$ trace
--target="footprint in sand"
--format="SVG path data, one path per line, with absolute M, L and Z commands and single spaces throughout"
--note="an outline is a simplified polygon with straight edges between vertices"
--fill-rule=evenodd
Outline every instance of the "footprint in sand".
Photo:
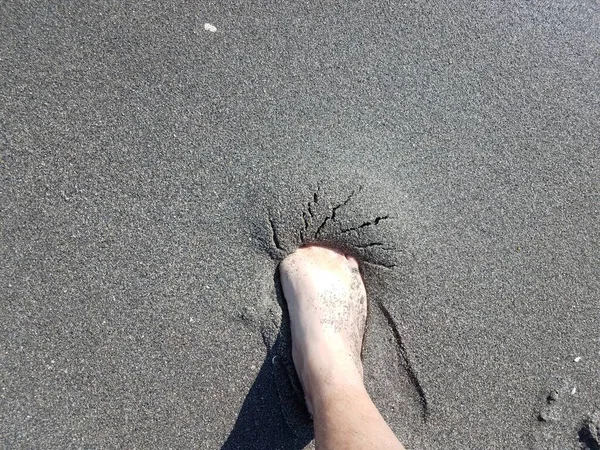
M 600 450 L 600 408 L 584 419 L 584 420 L 578 432 L 578 437 L 582 450 Z
M 538 421 L 542 424 L 550 424 L 554 422 L 558 422 L 562 419 L 563 411 L 563 406 L 565 399 L 571 391 L 569 384 L 566 381 L 554 387 L 549 389 L 544 401 L 539 409 L 537 416 Z
M 535 414 L 536 420 L 532 436 L 532 448 L 536 450 L 562 450 L 566 449 L 581 450 L 600 450 L 600 410 L 596 410 L 592 413 L 580 419 L 581 413 L 573 399 L 577 391 L 574 387 L 574 383 L 568 379 L 555 380 L 545 392 L 540 405 Z

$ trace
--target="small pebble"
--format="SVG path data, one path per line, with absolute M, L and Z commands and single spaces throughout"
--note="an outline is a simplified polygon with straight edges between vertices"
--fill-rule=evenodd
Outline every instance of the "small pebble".
M 578 357 L 574 358 L 574 362 L 576 362 L 576 363 L 580 361 L 582 359 L 579 355 Z
M 217 28 L 213 25 L 209 23 L 205 23 L 204 26 L 204 28 L 206 31 L 213 32 L 213 33 L 217 31 Z

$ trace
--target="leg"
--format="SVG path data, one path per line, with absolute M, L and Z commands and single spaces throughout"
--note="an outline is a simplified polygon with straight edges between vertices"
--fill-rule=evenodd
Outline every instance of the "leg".
M 366 320 L 366 293 L 356 260 L 333 250 L 317 246 L 310 246 L 299 249 L 281 262 L 280 271 L 283 290 L 289 309 L 292 333 L 292 352 L 295 366 L 304 390 L 308 407 L 314 419 L 316 445 L 319 450 L 357 449 L 380 449 L 405 450 L 382 417 L 371 400 L 363 385 L 363 373 L 360 355 Z

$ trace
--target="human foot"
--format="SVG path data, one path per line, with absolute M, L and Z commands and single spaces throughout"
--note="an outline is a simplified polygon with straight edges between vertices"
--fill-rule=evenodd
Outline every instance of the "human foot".
M 292 335 L 292 355 L 297 372 L 305 393 L 308 407 L 311 412 L 314 398 L 338 387 L 351 386 L 362 386 L 362 365 L 360 357 L 366 319 L 366 293 L 356 260 L 337 251 L 318 246 L 307 246 L 299 249 L 284 259 L 279 267 L 283 291 L 288 305 Z

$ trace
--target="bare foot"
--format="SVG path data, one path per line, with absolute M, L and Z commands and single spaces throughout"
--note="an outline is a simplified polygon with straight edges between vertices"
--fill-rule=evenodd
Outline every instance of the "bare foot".
M 315 396 L 326 395 L 327 391 L 338 387 L 361 386 L 363 373 L 360 356 L 367 312 L 366 293 L 356 260 L 337 251 L 317 246 L 307 246 L 299 249 L 285 258 L 280 265 L 281 282 L 289 310 L 292 335 L 292 352 L 294 363 L 305 393 L 308 407 L 311 412 Z

